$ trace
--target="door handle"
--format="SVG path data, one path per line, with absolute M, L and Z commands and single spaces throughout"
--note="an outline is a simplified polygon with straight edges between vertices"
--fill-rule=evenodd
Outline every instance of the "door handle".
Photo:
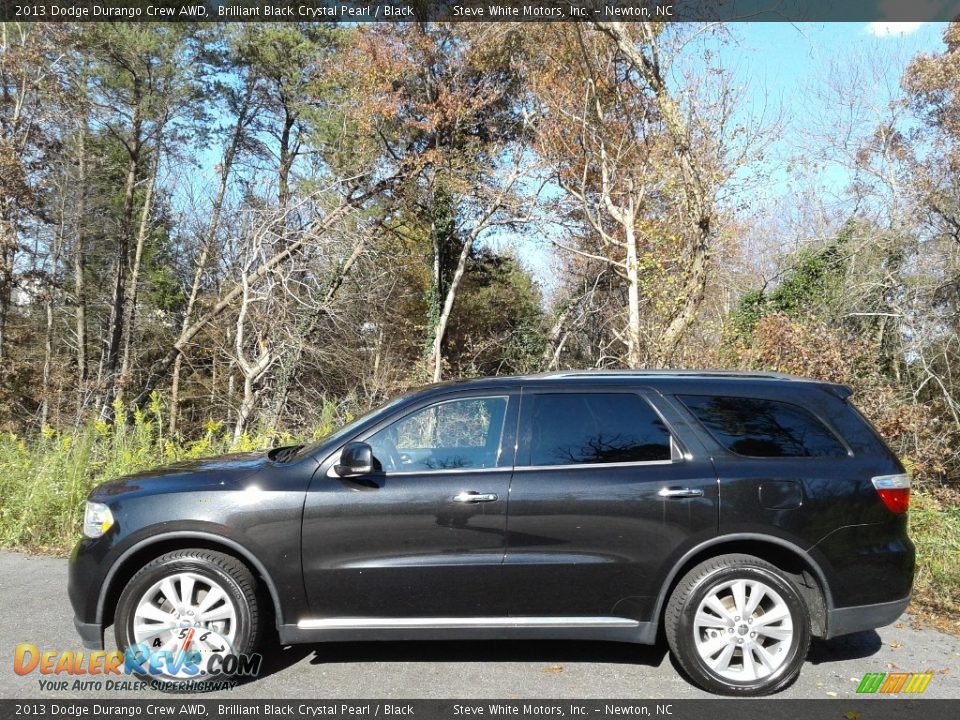
M 472 503 L 492 502 L 498 500 L 498 495 L 494 493 L 479 493 L 475 491 L 462 491 L 453 498 L 453 502 L 473 504 Z
M 703 490 L 694 488 L 663 488 L 659 490 L 658 495 L 663 498 L 682 498 L 703 497 Z

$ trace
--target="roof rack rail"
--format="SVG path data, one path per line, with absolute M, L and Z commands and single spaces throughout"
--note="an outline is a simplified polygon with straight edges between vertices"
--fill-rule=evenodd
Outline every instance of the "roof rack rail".
M 589 377 L 672 377 L 735 378 L 781 380 L 803 380 L 803 378 L 784 373 L 757 371 L 749 371 L 714 369 L 702 370 L 680 369 L 595 369 L 591 370 L 573 370 L 545 372 L 530 377 L 547 379 L 556 378 Z

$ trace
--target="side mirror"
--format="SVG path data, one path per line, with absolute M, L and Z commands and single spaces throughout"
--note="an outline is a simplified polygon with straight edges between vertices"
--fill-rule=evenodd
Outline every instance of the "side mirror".
M 334 466 L 334 472 L 339 476 L 345 478 L 353 478 L 371 474 L 374 470 L 374 460 L 372 448 L 369 444 L 361 442 L 351 442 L 344 447 L 341 453 L 339 463 Z

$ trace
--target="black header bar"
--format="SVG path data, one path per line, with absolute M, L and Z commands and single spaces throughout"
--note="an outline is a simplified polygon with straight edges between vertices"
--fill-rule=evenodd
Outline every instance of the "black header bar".
M 0 0 L 0 20 L 34 22 L 109 22 L 113 21 L 212 22 L 256 22 L 309 21 L 349 23 L 420 21 L 485 22 L 600 21 L 673 21 L 814 22 L 856 21 L 868 22 L 947 21 L 960 19 L 960 0 L 498 0 L 31 0 Z
M 215 698 L 175 698 L 150 701 L 103 698 L 94 700 L 52 699 L 0 700 L 0 718 L 29 718 L 33 720 L 61 720 L 65 717 L 104 720 L 136 718 L 183 717 L 222 720 L 229 718 L 307 718 L 311 720 L 459 720 L 473 716 L 506 716 L 512 720 L 698 720 L 708 717 L 712 720 L 800 720 L 840 720 L 860 717 L 873 720 L 952 720 L 960 709 L 960 700 L 930 700 L 887 697 L 872 699 L 801 700 L 755 699 L 652 700 L 638 699 L 585 700 L 579 699 L 495 700 L 394 700 L 292 699 L 258 700 L 232 699 L 228 691 Z

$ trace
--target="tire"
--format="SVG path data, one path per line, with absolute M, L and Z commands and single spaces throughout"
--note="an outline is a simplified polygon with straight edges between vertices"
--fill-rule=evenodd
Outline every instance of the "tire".
M 789 686 L 799 674 L 810 644 L 810 616 L 806 604 L 792 580 L 780 569 L 756 557 L 740 554 L 729 554 L 710 559 L 696 566 L 679 581 L 668 602 L 664 622 L 668 644 L 680 666 L 695 684 L 712 693 L 735 696 L 757 696 L 773 694 Z
M 185 549 L 166 553 L 149 562 L 130 579 L 120 596 L 115 615 L 115 636 L 119 650 L 124 653 L 143 642 L 153 650 L 164 649 L 176 656 L 186 643 L 197 639 L 193 649 L 235 654 L 253 653 L 258 645 L 261 632 L 261 616 L 256 579 L 246 565 L 233 556 L 205 549 Z M 177 683 L 169 681 L 185 678 L 168 674 L 137 671 L 137 676 L 146 681 L 163 680 L 159 688 L 175 692 Z M 199 673 L 188 679 L 210 681 L 226 680 L 230 675 L 220 670 Z M 181 637 L 194 628 L 186 642 Z

